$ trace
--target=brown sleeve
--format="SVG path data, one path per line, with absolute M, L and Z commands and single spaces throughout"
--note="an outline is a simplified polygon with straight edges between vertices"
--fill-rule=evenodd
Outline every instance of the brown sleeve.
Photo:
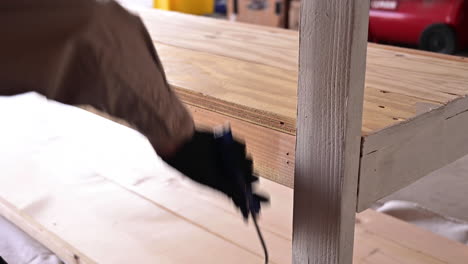
M 35 91 L 60 102 L 73 105 L 84 104 L 90 105 L 113 116 L 123 119 L 137 128 L 142 134 L 146 135 L 159 155 L 168 155 L 193 134 L 194 127 L 192 118 L 184 106 L 167 84 L 163 68 L 144 25 L 139 18 L 129 13 L 113 1 L 77 0 L 3 0 L 0 10 L 0 37 L 0 94 L 11 95 L 31 91 Z

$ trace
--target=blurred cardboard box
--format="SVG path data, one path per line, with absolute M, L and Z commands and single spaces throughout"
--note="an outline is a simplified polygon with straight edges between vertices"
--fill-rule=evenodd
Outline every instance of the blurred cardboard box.
M 290 29 L 297 30 L 299 29 L 300 17 L 300 7 L 301 5 L 299 0 L 291 0 L 289 4 L 289 15 L 288 28 Z
M 286 27 L 286 20 L 287 8 L 288 0 L 228 0 L 228 19 L 234 21 L 249 23 L 268 26 L 279 27 Z

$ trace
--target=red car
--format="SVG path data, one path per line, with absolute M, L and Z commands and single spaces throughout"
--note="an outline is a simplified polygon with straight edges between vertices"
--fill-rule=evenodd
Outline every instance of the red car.
M 416 45 L 425 50 L 443 53 L 452 54 L 459 50 L 468 48 L 468 0 L 371 0 L 369 28 L 369 40 L 375 42 L 386 42 Z

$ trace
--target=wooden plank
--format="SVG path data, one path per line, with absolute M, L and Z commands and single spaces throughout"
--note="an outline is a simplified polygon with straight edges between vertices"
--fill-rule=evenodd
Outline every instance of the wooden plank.
M 248 153 L 253 156 L 254 165 L 254 169 L 261 177 L 269 179 L 286 186 L 292 188 L 294 180 L 295 144 L 295 137 L 291 135 L 276 131 L 233 118 L 212 112 L 204 109 L 189 105 L 188 107 L 191 112 L 197 126 L 204 128 L 211 128 L 222 125 L 229 121 L 235 136 L 245 141 Z
M 148 143 L 139 133 L 80 110 L 34 97 L 32 98 L 19 97 L 6 100 L 0 98 L 0 110 L 15 114 L 0 116 L 0 122 L 4 125 L 0 133 L 2 176 L 0 180 L 0 192 L 4 199 L 0 201 L 0 215 L 14 214 L 13 222 L 41 241 L 59 241 L 56 248 L 45 242 L 55 253 L 76 254 L 81 262 L 74 262 L 72 258 L 70 263 L 217 263 L 222 259 L 224 263 L 263 263 L 261 248 L 252 225 L 247 226 L 229 202 L 217 194 L 185 179 L 161 163 Z M 354 263 L 360 264 L 443 263 L 464 264 L 468 253 L 467 247 L 379 213 L 367 211 L 358 216 L 356 227 Z M 272 206 L 264 208 L 260 221 L 272 258 L 272 263 L 291 263 L 292 219 L 293 190 L 266 180 L 261 180 L 261 189 L 269 192 L 272 198 Z M 89 256 L 89 262 L 85 262 L 83 256 Z
M 365 138 L 363 142 L 359 188 L 358 211 L 365 210 L 374 202 L 412 183 L 431 172 L 448 164 L 462 157 L 468 153 L 468 97 L 457 100 L 445 106 L 441 107 L 398 125 L 387 129 L 370 137 Z
M 158 48 L 166 69 L 170 83 L 177 88 L 184 101 L 202 107 L 264 126 L 288 133 L 295 134 L 295 118 L 291 117 L 296 108 L 295 100 L 296 96 L 293 88 L 297 80 L 291 76 L 291 72 L 282 71 L 263 65 L 248 63 L 233 59 L 157 44 Z M 463 73 L 468 71 L 467 63 L 459 64 L 454 69 L 451 61 L 437 61 L 406 55 L 405 60 L 398 57 L 400 62 L 393 65 L 413 65 L 414 69 L 411 76 L 402 76 L 403 72 L 410 72 L 406 67 L 385 69 L 382 65 L 380 70 L 372 75 L 368 74 L 364 105 L 362 135 L 366 136 L 405 121 L 449 102 L 468 92 L 462 83 L 468 77 Z M 393 61 L 389 53 L 382 56 L 381 61 Z M 413 90 L 406 88 L 406 83 L 418 83 Z M 431 70 L 425 73 L 424 66 L 432 63 Z M 451 70 L 450 75 L 444 70 L 437 74 L 438 68 Z M 399 82 L 403 78 L 407 82 Z M 421 62 L 416 64 L 412 60 Z
M 248 263 L 260 263 L 262 256 L 228 241 L 218 234 L 209 232 L 199 226 L 189 222 L 162 209 L 150 202 L 119 187 L 104 179 L 93 178 L 100 183 L 95 182 L 84 184 L 85 179 L 81 179 L 79 184 L 58 185 L 46 184 L 51 188 L 64 188 L 61 192 L 57 190 L 48 192 L 46 197 L 37 196 L 28 201 L 31 205 L 40 204 L 41 208 L 28 209 L 30 208 L 18 209 L 18 213 L 26 214 L 40 223 L 42 229 L 47 229 L 47 233 L 40 233 L 43 239 L 49 239 L 47 234 L 51 233 L 66 241 L 74 246 L 73 255 L 82 258 L 77 251 L 85 252 L 93 261 L 85 263 L 218 263 L 213 259 L 227 257 L 236 257 L 231 260 L 226 260 L 225 263 L 237 263 L 235 259 Z M 5 199 L 12 200 L 18 199 L 20 193 L 15 195 L 4 188 L 14 188 L 14 185 L 8 184 L 2 187 L 2 197 L 6 191 Z M 68 253 L 65 247 L 50 248 L 61 256 Z M 215 252 L 208 254 L 199 254 L 208 247 Z M 191 246 L 180 248 L 181 241 Z M 239 219 L 236 227 L 241 227 L 242 223 Z M 116 254 L 116 250 L 120 250 L 123 254 Z M 23 222 L 28 218 L 21 218 Z M 76 261 L 69 263 L 81 263 Z
M 241 23 L 233 23 L 221 20 L 216 20 L 172 12 L 156 10 L 140 10 L 139 14 L 148 28 L 154 41 L 183 48 L 215 54 L 276 67 L 287 70 L 298 71 L 298 32 L 287 30 Z M 415 56 L 421 58 L 432 64 L 431 59 L 441 59 L 439 61 L 450 61 L 458 63 L 468 62 L 468 58 L 424 51 L 377 44 L 368 42 L 368 63 L 379 58 L 378 53 L 382 51 L 388 55 L 403 58 L 407 56 Z M 177 34 L 181 32 L 185 34 Z
M 299 78 L 296 156 L 293 224 L 293 263 L 323 263 L 338 264 L 351 263 L 353 255 L 354 225 L 359 169 L 359 161 L 366 59 L 368 14 L 370 8 L 358 1 L 327 0 L 329 1 L 306 1 L 302 3 L 299 56 Z
M 412 49 L 391 45 L 383 45 L 369 42 L 368 44 L 368 48 L 383 48 L 386 50 L 395 52 L 395 54 L 408 53 L 415 55 L 419 55 L 425 57 L 436 58 L 458 62 L 467 62 L 468 58 L 466 57 L 454 55 L 439 53 L 412 48 Z
M 283 71 L 276 68 L 258 64 L 253 64 L 243 61 L 185 49 L 171 47 L 166 45 L 156 44 L 170 84 L 177 89 L 185 102 L 225 114 L 233 116 L 269 127 L 275 128 L 291 134 L 295 129 L 295 117 L 296 110 L 289 106 L 295 105 L 296 95 L 297 75 L 287 74 Z M 218 100 L 223 97 L 227 100 Z
M 468 246 L 446 239 L 441 241 L 439 236 L 410 224 L 396 219 L 392 217 L 378 213 L 372 210 L 367 210 L 357 215 L 356 219 L 354 263 L 378 264 L 397 263 L 426 264 L 430 263 L 459 264 L 464 264 L 468 258 Z
M 17 226 L 31 237 L 43 245 L 56 254 L 59 258 L 67 263 L 74 264 L 97 264 L 84 254 L 53 233 L 49 231 L 27 214 L 23 212 L 6 200 L 0 196 L 0 215 Z
M 212 76 L 210 81 L 200 82 L 209 85 L 218 84 L 216 93 L 206 93 L 216 100 L 253 108 L 277 116 L 285 117 L 287 122 L 296 118 L 295 112 L 297 107 L 295 103 L 273 102 L 273 104 L 284 104 L 278 110 L 274 110 L 267 104 L 252 105 L 251 100 L 246 102 L 233 99 L 228 96 L 237 93 L 233 88 L 239 85 L 239 81 L 246 77 L 244 73 L 249 70 L 258 73 L 258 77 L 251 76 L 242 85 L 243 94 L 250 90 L 258 91 L 262 89 L 266 95 L 271 86 L 266 85 L 258 86 L 253 84 L 265 83 L 265 79 L 270 73 L 270 78 L 282 81 L 281 92 L 286 100 L 295 95 L 295 84 L 285 83 L 283 79 L 296 80 L 297 72 L 298 36 L 296 32 L 223 21 L 158 11 L 142 11 L 142 16 L 156 42 L 187 50 L 224 57 L 243 62 L 223 64 L 221 72 L 235 69 L 241 72 L 232 78 L 219 78 Z M 445 104 L 468 93 L 468 88 L 465 84 L 468 80 L 468 61 L 459 57 L 435 54 L 421 51 L 369 44 L 366 77 L 366 92 L 376 90 L 393 94 L 408 102 L 406 108 L 414 108 L 423 103 Z M 387 127 L 411 118 L 393 114 L 396 120 L 387 118 L 383 115 L 389 111 L 369 111 L 364 109 L 364 125 L 370 118 L 372 125 L 367 127 L 366 133 L 374 133 Z M 175 72 L 179 68 L 186 70 L 191 67 L 202 69 L 191 71 L 200 73 L 205 69 L 188 62 L 178 66 L 172 63 L 169 67 Z M 173 60 L 178 54 L 161 52 L 162 59 Z M 181 75 L 169 75 L 169 82 L 176 82 Z M 192 56 L 192 61 L 207 60 L 202 56 Z M 188 85 L 182 85 L 178 88 L 199 90 Z M 277 94 L 278 86 L 272 86 L 273 94 Z M 258 64 L 278 69 L 257 67 Z M 216 73 L 216 69 L 210 69 L 205 72 Z M 288 127 L 295 127 L 294 120 Z M 390 105 L 394 100 L 385 101 Z M 209 60 L 202 65 L 210 65 Z M 253 117 L 254 122 L 258 121 Z
M 292 72 L 278 70 L 270 67 L 207 54 L 188 51 L 157 45 L 160 50 L 161 57 L 168 72 L 169 81 L 177 87 L 206 95 L 211 97 L 210 104 L 212 109 L 229 115 L 236 113 L 245 108 L 246 113 L 244 119 L 289 133 L 294 133 L 296 105 L 295 101 L 296 95 L 293 88 L 297 80 L 291 76 Z M 468 93 L 468 88 L 462 83 L 467 81 L 468 63 L 457 64 L 455 68 L 452 61 L 440 61 L 406 55 L 399 57 L 384 52 L 379 59 L 379 66 L 371 68 L 372 62 L 368 63 L 369 67 L 365 95 L 365 102 L 363 126 L 363 135 L 374 133 L 428 111 L 432 108 L 445 104 Z M 193 97 L 189 102 L 193 104 L 208 105 L 197 97 Z M 426 109 L 420 107 L 423 105 L 433 105 Z M 211 104 L 214 100 L 223 106 Z M 231 104 L 237 106 L 231 108 L 225 106 Z M 386 68 L 387 61 L 391 67 Z M 396 62 L 393 57 L 397 58 Z
M 277 67 L 283 69 L 297 71 L 298 45 L 298 33 L 283 29 L 236 22 L 232 22 L 215 19 L 192 16 L 173 12 L 154 10 L 142 10 L 138 12 L 146 26 L 153 40 L 165 44 L 192 50 L 200 51 L 261 64 Z
M 465 84 L 468 79 L 466 72 L 468 71 L 468 61 L 448 60 L 430 56 L 424 56 L 419 53 L 409 50 L 406 52 L 396 52 L 385 48 L 383 49 L 373 49 L 369 55 L 366 79 L 366 83 L 378 89 L 403 95 L 441 103 L 446 103 L 463 95 L 468 94 L 468 89 Z
M 252 63 L 211 54 L 173 47 L 156 43 L 170 83 L 176 90 L 184 102 L 232 117 L 290 134 L 295 134 L 296 122 L 296 94 L 297 76 L 291 72 L 268 66 Z M 365 91 L 364 116 L 362 131 L 363 136 L 389 126 L 397 124 L 431 108 L 438 107 L 441 103 L 404 95 L 379 89 L 368 85 Z

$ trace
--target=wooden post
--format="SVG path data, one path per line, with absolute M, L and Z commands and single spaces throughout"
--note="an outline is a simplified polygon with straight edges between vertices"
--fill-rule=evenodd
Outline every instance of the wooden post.
M 353 0 L 304 0 L 302 4 L 300 30 L 298 106 L 293 230 L 293 263 L 340 264 L 352 262 L 354 231 L 359 163 L 364 83 L 366 59 L 369 1 Z

